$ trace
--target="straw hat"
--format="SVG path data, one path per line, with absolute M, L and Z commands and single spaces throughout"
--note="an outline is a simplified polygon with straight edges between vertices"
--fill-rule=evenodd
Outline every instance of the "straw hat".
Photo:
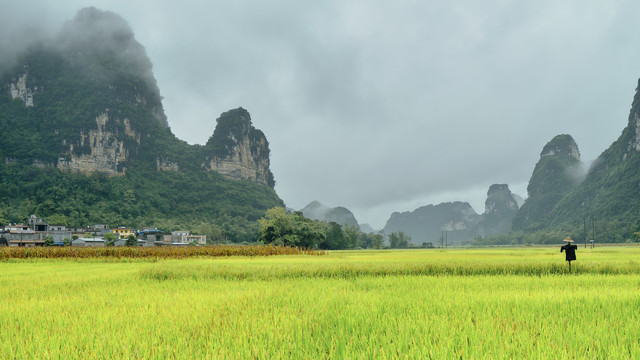
M 567 242 L 573 242 L 573 241 L 570 237 L 569 235 L 567 238 L 562 241 Z

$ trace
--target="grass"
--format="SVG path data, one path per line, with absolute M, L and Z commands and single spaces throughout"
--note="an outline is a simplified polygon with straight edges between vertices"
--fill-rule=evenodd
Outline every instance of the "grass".
M 640 247 L 579 249 L 572 274 L 565 273 L 564 255 L 556 248 L 329 252 L 326 256 L 210 257 L 152 261 L 123 259 L 119 261 L 41 259 L 0 262 L 0 358 L 225 358 L 237 359 L 252 358 L 374 358 L 378 359 L 413 358 L 566 358 L 640 358 L 640 273 L 638 266 Z

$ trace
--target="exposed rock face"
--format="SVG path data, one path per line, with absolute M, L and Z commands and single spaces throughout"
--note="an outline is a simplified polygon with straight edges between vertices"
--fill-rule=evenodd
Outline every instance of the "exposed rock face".
M 24 103 L 26 107 L 31 107 L 34 105 L 33 98 L 34 91 L 37 91 L 37 88 L 33 89 L 27 87 L 28 68 L 25 65 L 24 69 L 24 73 L 20 74 L 17 79 L 13 79 L 13 82 L 9 84 L 9 90 L 11 98 L 14 99 L 20 98 Z
M 156 169 L 158 170 L 171 171 L 179 171 L 179 166 L 178 164 L 167 159 L 166 158 L 158 157 L 156 160 Z
M 228 178 L 239 180 L 248 180 L 272 187 L 275 185 L 272 174 L 269 168 L 269 148 L 267 140 L 263 133 L 252 126 L 250 115 L 245 109 L 240 108 L 223 113 L 217 120 L 217 125 L 214 133 L 205 146 L 206 155 L 203 167 L 208 171 L 215 171 Z
M 80 141 L 75 148 L 73 143 L 69 145 L 68 158 L 63 157 L 59 158 L 57 166 L 62 170 L 70 170 L 90 174 L 96 172 L 102 172 L 112 175 L 124 175 L 126 169 L 123 165 L 127 160 L 127 150 L 124 145 L 124 142 L 117 139 L 114 133 L 106 130 L 107 123 L 109 122 L 109 117 L 107 111 L 96 117 L 97 130 L 89 130 L 87 134 L 82 130 L 80 136 Z M 126 135 L 136 139 L 139 143 L 139 137 L 130 128 L 128 119 L 124 119 Z M 88 149 L 88 152 L 76 151 L 77 147 L 81 149 Z
M 350 226 L 358 226 L 358 222 L 352 212 L 346 208 L 340 207 L 331 208 L 322 204 L 317 201 L 313 201 L 301 210 L 304 216 L 310 219 L 331 222 L 335 222 L 343 226 L 347 225 Z
M 634 133 L 629 142 L 627 147 L 627 151 L 623 155 L 622 161 L 626 160 L 630 153 L 635 152 L 640 152 L 640 117 L 638 113 L 633 113 L 628 126 L 632 131 Z

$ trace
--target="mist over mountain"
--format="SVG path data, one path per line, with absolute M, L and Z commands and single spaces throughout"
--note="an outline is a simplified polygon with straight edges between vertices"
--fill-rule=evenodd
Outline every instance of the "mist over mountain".
M 317 201 L 313 201 L 300 210 L 304 216 L 310 219 L 337 223 L 343 226 L 350 226 L 359 227 L 358 223 L 353 213 L 349 210 L 343 207 L 336 207 L 332 208 L 324 205 Z
M 156 109 L 156 116 L 161 124 L 168 127 L 167 119 L 162 106 L 160 92 L 153 74 L 153 67 L 144 47 L 135 39 L 133 31 L 127 22 L 119 14 L 90 7 L 79 10 L 76 16 L 71 20 L 65 23 L 60 31 L 49 44 L 57 52 L 63 55 L 65 60 L 77 71 L 83 71 L 87 77 L 98 79 L 105 82 L 113 81 L 115 77 L 122 75 L 142 78 L 156 101 L 153 105 Z M 117 69 L 114 69 L 113 63 L 118 63 Z

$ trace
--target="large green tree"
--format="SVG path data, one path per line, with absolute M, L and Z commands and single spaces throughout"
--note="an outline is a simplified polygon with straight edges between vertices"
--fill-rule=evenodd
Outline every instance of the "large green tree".
M 323 223 L 305 218 L 302 213 L 298 212 L 291 214 L 281 207 L 275 207 L 268 210 L 263 218 L 259 220 L 260 228 L 260 240 L 264 242 L 279 245 L 314 248 L 325 242 L 326 234 Z
M 127 246 L 136 246 L 138 245 L 136 236 L 132 234 L 129 234 L 127 238 L 125 244 Z
M 390 234 L 389 233 L 388 239 L 389 237 L 390 248 L 407 248 L 411 240 L 411 238 L 403 232 L 401 231 L 399 232 L 394 232 Z
M 105 233 L 104 235 L 105 245 L 108 246 L 114 246 L 117 239 L 114 233 Z

